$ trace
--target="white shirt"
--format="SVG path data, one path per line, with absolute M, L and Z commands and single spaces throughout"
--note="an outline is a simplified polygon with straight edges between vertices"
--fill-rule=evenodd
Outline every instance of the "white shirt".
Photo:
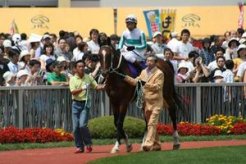
M 78 47 L 74 49 L 73 52 L 73 59 L 72 57 L 71 61 L 77 61 L 82 59 L 84 55 L 84 52 L 81 52 L 78 48 Z
M 171 49 L 172 51 L 176 53 L 177 47 L 179 43 L 179 42 L 176 38 L 172 38 L 167 44 L 167 47 Z
M 224 82 L 229 83 L 233 83 L 234 81 L 234 75 L 232 71 L 228 69 L 225 70 L 227 71 L 222 72 L 222 74 L 224 78 Z
M 18 64 L 15 64 L 10 61 L 7 65 L 8 65 L 10 72 L 15 73 L 13 74 L 17 74 L 19 69 L 18 66 Z
M 156 54 L 163 54 L 165 46 L 164 44 L 155 43 L 151 45 L 151 47 L 155 53 Z
M 237 76 L 242 77 L 243 77 L 244 73 L 246 69 L 246 62 L 241 63 L 238 67 Z
M 217 66 L 218 68 L 217 63 L 215 59 L 214 61 L 210 62 L 208 66 L 206 67 L 208 68 L 210 72 L 217 68 Z
M 178 64 L 177 60 L 170 60 L 170 62 L 172 63 L 174 70 L 176 76 L 178 68 Z
M 30 70 L 29 65 L 26 65 L 23 61 L 19 61 L 21 62 L 18 62 L 18 70 L 27 70 L 25 71 L 30 72 Z
M 228 48 L 227 47 L 225 54 L 224 53 L 225 60 L 230 60 L 234 59 L 238 57 L 237 53 L 237 49 L 233 49 L 232 52 L 233 53 L 230 53 L 230 49 Z
M 45 61 L 49 59 L 56 60 L 55 56 L 51 55 L 52 56 L 48 56 L 44 54 L 40 56 L 40 60 L 41 60 L 45 63 L 47 62 Z
M 187 42 L 188 43 L 184 43 L 181 41 L 180 40 L 177 46 L 175 51 L 173 52 L 175 52 L 181 57 L 183 57 L 188 58 L 188 54 L 192 51 L 194 50 L 194 48 L 191 43 Z
M 98 43 L 96 43 L 92 40 L 91 39 L 88 43 L 87 41 L 88 47 L 88 48 L 91 52 L 93 54 L 98 54 L 100 49 L 100 47 Z

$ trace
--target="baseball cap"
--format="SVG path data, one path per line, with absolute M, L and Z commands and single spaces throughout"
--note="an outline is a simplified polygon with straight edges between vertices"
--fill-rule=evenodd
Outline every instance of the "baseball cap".
M 161 32 L 157 31 L 155 32 L 154 32 L 153 36 L 154 38 L 158 36 L 158 35 L 162 35 Z
M 25 75 L 28 75 L 28 72 L 25 70 L 20 70 L 17 74 L 17 78 L 19 78 Z

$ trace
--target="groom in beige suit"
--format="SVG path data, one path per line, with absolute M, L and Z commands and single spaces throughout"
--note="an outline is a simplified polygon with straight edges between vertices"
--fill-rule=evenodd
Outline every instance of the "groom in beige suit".
M 124 80 L 128 82 L 128 83 L 132 85 L 136 85 L 138 81 L 144 81 L 145 83 L 144 87 L 143 88 L 144 98 L 143 96 L 144 102 L 144 113 L 147 123 L 148 128 L 147 129 L 147 133 L 146 138 L 143 145 L 143 149 L 144 151 L 157 150 L 161 150 L 161 147 L 160 142 L 156 128 L 159 119 L 160 111 L 163 107 L 163 90 L 164 76 L 163 72 L 159 69 L 157 68 L 156 64 L 157 60 L 156 56 L 152 55 L 151 55 L 147 57 L 147 62 L 146 60 L 147 68 L 143 70 L 142 70 L 141 74 L 136 78 L 134 79 L 128 76 L 126 76 Z

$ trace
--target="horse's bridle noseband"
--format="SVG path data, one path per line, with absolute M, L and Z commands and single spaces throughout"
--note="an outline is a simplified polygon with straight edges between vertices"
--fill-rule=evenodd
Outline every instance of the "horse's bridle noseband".
M 114 68 L 113 65 L 113 61 L 115 56 L 114 52 L 113 54 L 111 49 L 111 58 L 110 65 L 109 69 L 105 70 L 106 75 L 107 73 L 112 74 L 110 73 L 115 73 L 122 76 L 124 74 L 122 74 L 117 71 L 120 67 L 122 60 L 122 55 L 120 52 L 120 57 L 118 62 L 117 67 Z M 102 55 L 105 55 L 106 53 L 106 51 L 104 50 L 101 51 Z

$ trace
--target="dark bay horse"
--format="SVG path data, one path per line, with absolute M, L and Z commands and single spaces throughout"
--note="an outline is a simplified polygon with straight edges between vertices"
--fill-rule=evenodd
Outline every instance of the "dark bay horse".
M 102 46 L 99 52 L 100 59 L 101 65 L 101 74 L 105 77 L 106 87 L 106 91 L 108 95 L 113 109 L 114 119 L 114 124 L 117 130 L 117 140 L 114 147 L 112 148 L 111 153 L 115 153 L 115 152 L 119 151 L 119 147 L 121 143 L 121 138 L 125 141 L 127 153 L 132 150 L 132 146 L 128 142 L 128 138 L 123 128 L 123 125 L 127 110 L 129 104 L 133 98 L 135 90 L 135 87 L 130 85 L 122 79 L 124 79 L 123 75 L 127 75 L 131 76 L 130 70 L 128 69 L 128 65 L 126 61 L 122 55 L 111 47 L 109 46 Z M 182 107 L 181 102 L 177 95 L 175 91 L 174 82 L 174 70 L 171 63 L 160 59 L 157 64 L 159 68 L 163 71 L 164 75 L 164 81 L 163 96 L 166 101 L 168 105 L 168 109 L 173 125 L 173 132 L 174 142 L 173 149 L 179 149 L 180 146 L 179 141 L 179 136 L 177 130 L 176 115 L 176 111 L 177 107 Z

